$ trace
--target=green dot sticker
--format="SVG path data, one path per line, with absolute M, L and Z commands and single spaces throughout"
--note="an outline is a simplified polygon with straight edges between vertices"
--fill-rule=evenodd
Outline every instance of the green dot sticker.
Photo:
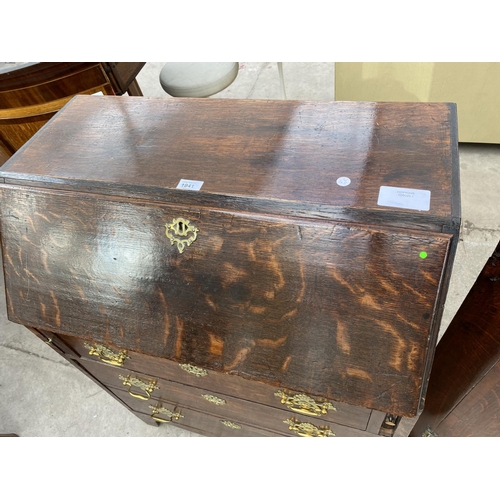
M 426 259 L 427 257 L 427 252 L 423 251 L 421 253 L 420 251 L 419 257 L 422 259 Z

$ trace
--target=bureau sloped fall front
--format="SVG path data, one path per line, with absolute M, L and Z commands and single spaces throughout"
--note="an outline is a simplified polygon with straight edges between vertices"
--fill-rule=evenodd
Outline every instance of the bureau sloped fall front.
M 208 436 L 405 436 L 422 410 L 460 225 L 456 110 L 453 104 L 264 101 L 77 96 L 0 169 L 1 235 L 9 320 L 23 324 L 147 423 L 177 425 Z

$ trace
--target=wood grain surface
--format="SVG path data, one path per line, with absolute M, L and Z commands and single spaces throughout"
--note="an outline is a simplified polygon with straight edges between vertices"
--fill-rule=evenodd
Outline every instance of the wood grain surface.
M 4 186 L 1 195 L 2 226 L 9 318 L 20 323 L 103 342 L 178 361 L 185 362 L 348 403 L 402 415 L 415 415 L 420 397 L 424 367 L 427 362 L 434 308 L 451 235 L 410 231 L 393 231 L 383 228 L 274 217 L 108 199 L 95 196 Z M 200 229 L 198 239 L 181 254 L 165 236 L 165 224 L 183 216 Z M 424 250 L 428 258 L 419 257 Z
M 428 388 L 425 408 L 412 431 L 411 436 L 418 437 L 429 427 L 441 436 L 500 436 L 500 407 L 499 403 L 500 389 L 500 242 L 476 280 L 436 348 L 436 352 Z
M 115 367 L 93 361 L 79 360 L 80 364 L 95 377 L 106 385 L 115 395 L 117 390 L 128 390 L 132 393 L 147 398 L 147 394 L 137 386 L 125 387 L 122 381 L 128 377 L 139 380 L 148 384 L 153 380 L 155 387 L 150 394 L 150 402 L 159 400 L 211 414 L 279 432 L 283 427 L 282 422 L 288 418 L 305 418 L 314 425 L 321 426 L 337 423 L 361 430 L 366 430 L 368 419 L 371 413 L 367 410 L 365 419 L 351 420 L 346 418 L 332 419 L 325 419 L 321 416 L 301 415 L 292 411 L 285 407 L 281 408 L 272 407 L 256 403 L 245 398 L 229 396 L 225 394 L 185 385 Z M 202 396 L 207 395 L 218 398 L 223 404 L 215 404 Z M 334 418 L 336 412 L 332 411 L 332 415 Z
M 245 401 L 280 412 L 276 389 L 326 399 L 346 407 L 335 423 L 341 435 L 361 435 L 366 425 L 375 434 L 388 413 L 407 423 L 421 413 L 460 227 L 460 199 L 456 105 L 443 103 L 381 103 L 277 101 L 222 99 L 159 99 L 106 96 L 76 96 L 0 168 L 0 227 L 9 319 L 35 330 L 83 371 L 82 363 L 99 367 L 99 362 L 79 359 L 79 341 L 88 340 L 134 353 L 127 368 L 145 374 L 174 374 L 168 380 L 193 387 L 207 387 L 238 399 L 238 414 L 245 415 Z M 395 208 L 378 199 L 382 186 L 402 188 L 410 198 L 422 189 L 430 193 L 430 209 L 406 203 Z M 180 220 L 196 238 L 182 248 L 170 241 L 168 225 Z M 188 363 L 211 372 L 198 385 L 175 375 L 180 363 Z M 198 192 L 177 188 L 181 178 L 204 182 Z M 193 417 L 191 428 L 203 427 L 201 414 Z M 149 421 L 143 408 L 131 407 L 139 417 Z M 205 431 L 220 433 L 218 421 Z
M 7 182 L 53 187 L 56 178 L 58 188 L 107 193 L 177 202 L 221 207 L 301 216 L 305 214 L 359 222 L 366 212 L 386 224 L 400 223 L 413 228 L 426 227 L 440 232 L 443 225 L 455 224 L 459 213 L 458 188 L 458 161 L 455 105 L 442 103 L 380 103 L 277 101 L 259 101 L 228 99 L 163 99 L 103 96 L 76 96 L 37 136 L 31 144 L 3 166 L 0 175 Z M 380 186 L 388 186 L 432 191 L 430 211 L 422 211 L 381 206 L 377 205 Z M 175 189 L 181 179 L 204 181 L 198 194 Z M 342 187 L 337 184 L 338 177 L 349 177 L 350 184 Z
M 126 349 L 126 358 L 123 363 L 123 368 L 135 372 L 144 374 L 149 377 L 164 379 L 212 393 L 220 393 L 264 405 L 282 409 L 287 408 L 286 401 L 282 401 L 282 396 L 276 388 L 267 384 L 231 375 L 204 369 L 204 376 L 197 376 L 185 369 L 186 365 L 165 359 L 142 354 Z M 51 338 L 50 345 L 59 352 L 79 361 L 81 358 L 95 361 L 100 359 L 97 354 L 90 355 L 88 345 L 95 346 L 100 344 L 94 342 L 90 343 L 77 337 L 64 335 L 57 335 L 51 332 L 32 329 L 32 331 L 46 342 Z M 325 420 L 335 422 L 362 429 L 366 428 L 368 420 L 372 420 L 373 411 L 366 408 L 358 407 L 334 401 L 330 401 L 335 408 L 321 417 Z M 117 353 L 123 351 L 108 343 L 106 347 Z M 287 396 L 297 396 L 296 392 L 286 391 Z M 317 403 L 321 404 L 326 400 L 316 399 Z
M 150 407 L 158 404 L 174 413 L 181 413 L 182 417 L 168 425 L 174 425 L 206 435 L 243 437 L 264 436 L 289 436 L 296 437 L 297 435 L 294 431 L 289 429 L 289 424 L 284 420 L 295 419 L 299 422 L 311 424 L 318 428 L 326 426 L 334 435 L 330 437 L 380 437 L 376 434 L 372 434 L 365 431 L 333 423 L 321 421 L 310 417 L 284 413 L 284 418 L 273 418 L 273 429 L 249 424 L 244 420 L 231 418 L 204 412 L 191 408 L 161 400 L 157 401 L 153 400 L 143 401 L 131 396 L 128 392 L 112 389 L 115 396 L 137 413 L 151 416 L 152 411 Z M 225 426 L 221 422 L 230 422 L 236 424 L 239 428 Z M 261 415 L 269 417 L 265 410 Z

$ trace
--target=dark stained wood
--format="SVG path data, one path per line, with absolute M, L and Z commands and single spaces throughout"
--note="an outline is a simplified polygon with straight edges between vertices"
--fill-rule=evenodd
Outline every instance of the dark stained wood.
M 414 426 L 419 416 L 413 417 L 402 417 L 399 422 L 397 427 L 394 432 L 393 437 L 408 437 Z
M 89 83 L 93 86 L 96 81 L 96 75 L 100 74 L 99 82 L 109 82 L 101 68 L 99 73 L 94 72 L 94 68 L 99 67 L 101 63 L 93 62 L 43 62 L 41 63 L 27 63 L 22 65 L 18 65 L 0 70 L 0 92 L 17 91 L 24 88 L 26 92 L 17 104 L 12 101 L 2 101 L 2 107 L 14 107 L 40 103 L 41 95 L 37 92 L 36 88 L 29 90 L 32 87 L 37 87 L 52 81 L 60 83 L 60 91 L 55 86 L 49 90 L 40 90 L 41 94 L 48 93 L 53 100 L 69 94 L 64 92 L 66 78 L 76 75 L 80 75 L 82 80 L 86 80 L 85 84 Z
M 470 391 L 465 398 L 461 400 L 453 410 L 439 424 L 433 431 L 439 436 L 460 437 L 500 437 L 500 364 L 496 363 L 492 368 Z
M 42 96 L 44 101 L 51 100 L 70 95 L 75 95 L 74 86 L 89 88 L 106 84 L 111 86 L 112 92 L 104 92 L 109 94 L 121 95 L 127 93 L 132 84 L 139 93 L 134 92 L 128 95 L 142 95 L 135 79 L 146 63 L 123 62 L 40 62 L 38 63 L 28 63 L 0 70 L 0 96 L 3 92 L 24 90 L 18 102 L 1 100 L 0 108 L 15 107 L 39 103 Z M 51 81 L 55 84 L 45 88 Z
M 23 324 L 76 335 L 180 362 L 192 362 L 205 368 L 238 375 L 290 389 L 369 408 L 405 415 L 415 415 L 440 277 L 451 236 L 407 231 L 399 232 L 314 221 L 300 221 L 167 206 L 110 202 L 95 196 L 78 196 L 6 187 L 2 199 L 5 271 L 8 278 L 9 317 Z M 165 223 L 183 216 L 201 229 L 196 242 L 182 254 L 165 238 Z M 418 256 L 423 249 L 429 256 L 424 260 Z
M 121 377 L 126 377 L 130 375 L 144 381 L 156 381 L 157 388 L 151 394 L 151 399 L 159 399 L 199 410 L 204 412 L 242 420 L 247 423 L 274 430 L 279 431 L 283 419 L 302 416 L 284 406 L 279 408 L 254 402 L 253 395 L 243 391 L 236 397 L 201 387 L 189 386 L 157 377 L 154 377 L 123 368 L 119 368 L 94 361 L 87 361 L 82 359 L 78 362 L 99 380 L 112 389 L 124 389 Z M 366 430 L 367 422 L 370 412 L 366 410 L 357 417 L 353 413 L 332 411 L 324 416 L 308 416 L 309 421 L 318 425 L 325 425 L 329 422 L 339 423 L 362 430 Z M 227 403 L 218 406 L 202 397 L 203 394 L 209 394 L 225 401 Z M 136 388 L 132 388 L 133 392 L 143 393 Z
M 50 332 L 43 332 L 38 330 L 34 328 L 28 327 L 29 330 L 33 333 L 41 340 L 48 345 L 59 354 L 66 357 L 69 353 L 70 349 L 61 341 L 59 337 Z M 75 355 L 74 350 L 71 354 Z
M 281 397 L 277 396 L 277 388 L 265 384 L 208 370 L 206 376 L 198 377 L 182 369 L 179 363 L 127 350 L 123 368 L 131 371 L 146 374 L 150 377 L 164 379 L 209 392 L 220 393 L 265 405 L 283 409 L 287 408 L 281 401 Z M 353 427 L 365 429 L 372 412 L 368 409 L 344 404 L 334 400 L 335 411 L 329 411 L 321 417 L 323 420 L 340 423 Z M 78 359 L 82 357 L 93 361 L 100 358 L 96 355 L 89 355 L 89 349 L 85 347 L 86 341 L 76 337 L 64 336 L 32 329 L 40 337 L 46 341 L 49 338 L 54 340 L 49 344 L 65 351 L 66 355 Z M 109 344 L 105 345 L 115 353 L 119 353 L 121 349 Z M 293 397 L 296 393 L 288 392 Z
M 131 95 L 141 96 L 142 92 L 135 78 L 145 63 L 114 63 L 63 62 L 59 63 L 30 63 L 11 69 L 0 71 L 0 166 L 32 137 L 76 94 L 92 94 L 101 92 L 106 95 L 121 95 L 127 92 Z
M 131 407 L 124 402 L 122 398 L 120 398 L 116 395 L 106 386 L 99 380 L 97 379 L 90 373 L 80 364 L 74 360 L 70 358 L 66 358 L 69 363 L 70 363 L 77 369 L 89 378 L 111 396 L 115 400 L 119 402 L 129 410 L 132 410 Z M 144 415 L 136 415 L 142 420 L 149 425 L 157 426 L 158 425 L 155 421 L 151 421 L 151 419 L 144 418 Z
M 159 427 L 160 424 L 151 418 L 151 416 L 149 415 L 138 412 L 134 412 L 133 410 L 130 410 L 132 414 L 141 420 L 146 424 L 155 427 Z M 197 431 L 192 431 L 195 432 Z
M 498 404 L 500 392 L 500 378 L 499 374 L 500 348 L 500 243 L 488 261 L 444 334 L 437 347 L 426 398 L 425 408 L 410 435 L 416 437 L 421 436 L 428 427 L 441 436 L 500 436 L 500 405 Z
M 174 413 L 180 412 L 184 417 L 175 422 L 175 425 L 204 434 L 224 436 L 244 437 L 263 436 L 296 436 L 285 421 L 289 418 L 294 418 L 303 423 L 310 423 L 318 428 L 321 426 L 326 427 L 338 437 L 379 437 L 367 432 L 333 423 L 323 422 L 308 417 L 297 415 L 285 415 L 283 422 L 277 419 L 274 423 L 277 429 L 268 429 L 251 425 L 242 420 L 238 420 L 202 412 L 167 401 L 159 400 L 160 404 Z M 124 403 L 136 412 L 151 416 L 152 410 L 148 407 L 157 405 L 158 400 L 142 401 L 133 397 L 126 391 L 115 390 L 115 396 L 121 398 Z M 228 428 L 220 423 L 223 419 L 240 425 L 241 429 Z M 213 424 L 217 426 L 215 431 Z
M 39 330 L 45 337 L 60 336 L 65 357 L 86 365 L 72 339 L 96 342 L 135 353 L 124 367 L 148 376 L 159 373 L 174 384 L 183 384 L 186 395 L 206 384 L 177 378 L 172 367 L 184 362 L 207 370 L 217 393 L 237 398 L 239 415 L 257 406 L 269 417 L 278 411 L 277 388 L 349 406 L 353 421 L 339 427 L 341 435 L 379 434 L 389 413 L 398 421 L 418 415 L 422 408 L 460 225 L 458 165 L 455 106 L 446 104 L 368 103 L 329 103 L 77 96 L 0 169 L 0 218 L 9 319 Z M 385 207 L 377 204 L 380 186 L 430 190 L 430 210 Z M 181 253 L 166 236 L 166 225 L 182 216 L 198 229 L 197 239 Z M 181 179 L 204 181 L 200 192 L 175 188 Z M 351 179 L 346 187 L 336 183 L 340 176 Z M 109 380 L 100 372 L 97 378 L 109 389 Z M 283 432 L 265 420 L 261 427 Z M 252 390 L 239 393 L 249 383 Z
M 366 430 L 368 433 L 375 434 L 379 434 L 380 429 L 383 422 L 386 414 L 382 412 L 374 411 L 372 411 Z
M 122 95 L 126 93 L 131 96 L 143 96 L 142 92 L 136 78 L 139 73 L 146 63 L 130 62 L 109 62 L 107 63 L 101 63 L 112 84 L 116 95 Z
M 133 96 L 143 96 L 143 94 L 138 82 L 135 78 L 130 84 L 128 87 L 127 91 L 128 95 Z
M 456 226 L 457 200 L 452 200 L 454 178 L 458 176 L 457 166 L 452 166 L 456 148 L 453 124 L 454 106 L 445 104 L 305 102 L 297 101 L 244 101 L 229 99 L 144 99 L 77 96 L 30 148 L 4 166 L 2 176 L 9 182 L 44 186 L 51 177 L 57 177 L 59 188 L 117 194 L 130 197 L 142 197 L 189 204 L 195 198 L 196 204 L 255 211 L 275 212 L 347 220 L 380 220 L 418 229 L 433 224 L 433 230 L 441 231 L 443 225 Z M 377 206 L 378 192 L 382 185 L 431 190 L 431 208 L 428 212 Z M 181 179 L 205 181 L 199 193 L 175 189 Z M 339 176 L 349 176 L 352 184 L 342 187 L 336 183 Z
M 192 432 L 198 433 L 210 437 L 283 437 L 289 434 L 287 427 L 283 423 L 283 432 L 272 431 L 237 421 L 232 421 L 227 418 L 205 413 L 189 408 L 187 408 L 164 401 L 141 401 L 130 396 L 128 392 L 119 390 L 115 390 L 115 397 L 121 399 L 124 404 L 132 408 L 135 415 L 147 423 L 148 420 L 156 425 L 174 425 Z M 170 411 L 181 415 L 178 420 L 170 422 L 156 422 L 151 416 L 153 412 L 149 405 L 154 406 L 158 404 Z M 225 426 L 223 422 L 236 424 L 240 428 Z M 159 414 L 158 418 L 168 419 L 169 417 L 165 415 Z

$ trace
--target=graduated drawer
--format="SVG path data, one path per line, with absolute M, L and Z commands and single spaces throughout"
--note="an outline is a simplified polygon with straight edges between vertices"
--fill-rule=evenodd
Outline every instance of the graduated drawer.
M 331 423 L 315 417 L 299 415 L 291 411 L 275 408 L 238 398 L 192 386 L 188 386 L 174 382 L 124 369 L 108 366 L 98 362 L 81 360 L 78 362 L 110 390 L 118 395 L 116 391 L 123 391 L 125 385 L 128 389 L 129 393 L 135 400 L 148 401 L 160 400 L 216 415 L 278 432 L 282 432 L 283 422 L 288 419 L 306 420 L 317 427 L 328 425 Z
M 128 392 L 120 390 L 113 390 L 114 394 L 137 416 L 145 422 L 156 422 L 162 425 L 175 425 L 199 434 L 210 437 L 270 437 L 280 435 L 268 430 L 255 427 L 247 424 L 208 414 L 168 402 L 152 400 L 146 401 L 140 401 L 131 397 Z
M 66 354 L 72 356 L 77 355 L 90 360 L 99 360 L 111 367 L 117 365 L 126 369 L 186 385 L 258 403 L 280 409 L 290 410 L 295 413 L 308 416 L 317 416 L 326 421 L 339 423 L 360 429 L 366 429 L 372 410 L 300 394 L 239 377 L 201 369 L 192 366 L 117 348 L 110 345 L 104 346 L 78 338 L 65 335 L 56 336 L 43 331 L 46 337 L 59 338 L 67 345 Z
M 373 434 L 333 423 L 319 422 L 307 417 L 289 415 L 275 422 L 275 429 L 262 428 L 249 424 L 243 419 L 234 418 L 227 416 L 208 414 L 192 408 L 160 399 L 151 399 L 147 401 L 142 401 L 131 396 L 127 391 L 111 389 L 116 396 L 135 412 L 141 415 L 143 420 L 147 420 L 147 416 L 161 424 L 174 424 L 201 434 L 216 436 L 232 436 L 236 437 L 267 436 L 336 437 L 380 437 Z

